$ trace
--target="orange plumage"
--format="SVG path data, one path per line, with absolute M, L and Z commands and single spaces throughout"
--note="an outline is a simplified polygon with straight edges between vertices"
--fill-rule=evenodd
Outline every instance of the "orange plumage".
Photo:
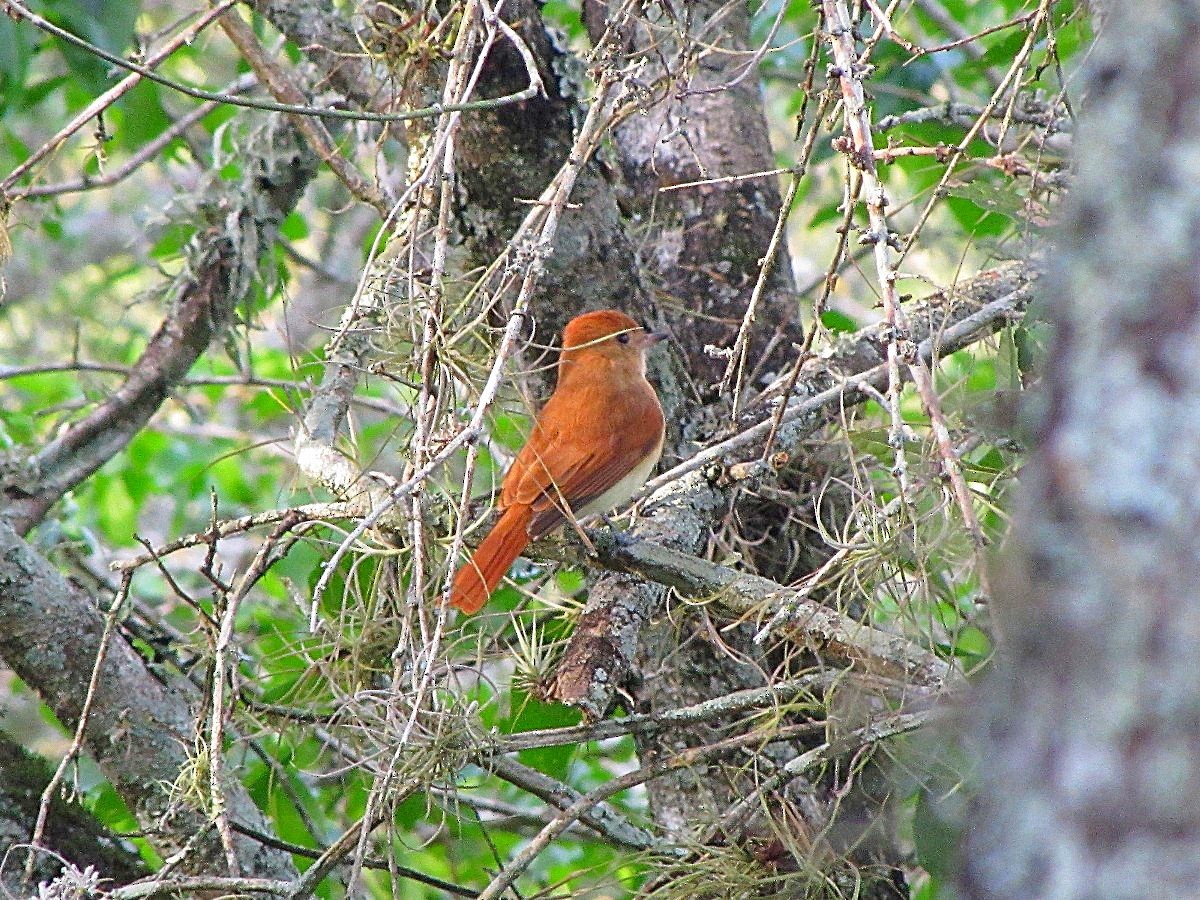
M 529 438 L 504 478 L 498 506 L 501 516 L 470 559 L 455 574 L 450 603 L 466 613 L 478 612 L 524 547 L 569 519 L 605 512 L 627 501 L 645 482 L 662 452 L 665 420 L 656 394 L 646 377 L 646 352 L 666 335 L 647 332 L 626 314 L 611 309 L 576 316 L 564 329 L 556 389 L 539 414 Z

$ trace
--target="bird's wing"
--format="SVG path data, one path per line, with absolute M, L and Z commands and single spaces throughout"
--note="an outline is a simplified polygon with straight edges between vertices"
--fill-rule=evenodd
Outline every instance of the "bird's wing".
M 657 444 L 657 436 L 645 447 L 621 447 L 619 437 L 613 430 L 600 435 L 593 434 L 587 442 L 572 440 L 562 433 L 543 429 L 542 433 L 531 439 L 510 470 L 502 496 L 503 506 L 529 505 L 533 513 L 528 527 L 529 535 L 535 539 L 547 533 L 567 518 L 567 509 L 577 512 L 614 486 L 651 453 Z
M 569 512 L 577 513 L 617 484 L 659 447 L 662 437 L 662 413 L 650 387 L 645 385 L 648 397 L 641 397 L 635 392 L 604 392 L 581 396 L 579 392 L 556 391 L 541 412 L 529 438 L 506 475 L 501 494 L 501 506 L 528 505 L 534 513 L 527 529 L 531 538 L 541 537 L 566 519 Z M 579 410 L 590 410 L 593 415 L 581 416 Z

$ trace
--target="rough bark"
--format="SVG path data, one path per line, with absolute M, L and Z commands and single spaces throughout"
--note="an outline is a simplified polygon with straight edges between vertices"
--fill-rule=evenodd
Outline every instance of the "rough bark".
M 34 458 L 11 463 L 0 476 L 0 657 L 40 695 L 68 728 L 77 723 L 100 640 L 101 620 L 94 603 L 18 536 L 35 526 L 64 493 L 82 482 L 121 450 L 151 419 L 198 358 L 235 323 L 238 308 L 252 288 L 263 253 L 315 173 L 315 157 L 299 142 L 285 119 L 273 116 L 247 140 L 241 182 L 212 181 L 192 200 L 181 198 L 181 206 L 193 203 L 198 232 L 189 247 L 184 272 L 163 290 L 169 310 L 124 383 L 104 402 L 65 429 Z M 167 789 L 187 763 L 194 722 L 187 698 L 152 673 L 124 638 L 116 634 L 111 645 L 86 738 L 87 749 L 160 847 L 171 852 L 208 826 L 206 815 L 173 802 Z M 243 873 L 285 878 L 296 873 L 289 856 L 239 837 L 236 851 Z M 214 831 L 183 864 L 191 871 L 224 870 L 226 858 Z M 240 784 L 228 787 L 232 817 L 262 831 L 269 829 Z
M 527 0 L 505 3 L 502 15 L 529 46 L 537 62 L 546 95 L 462 119 L 458 140 L 456 219 L 471 265 L 487 265 L 501 254 L 529 209 L 526 202 L 537 198 L 568 157 L 585 90 L 584 73 L 576 57 L 553 43 L 536 4 Z M 565 323 L 576 314 L 591 309 L 618 307 L 637 317 L 656 317 L 621 218 L 612 179 L 615 174 L 595 156 L 583 167 L 561 221 L 531 306 L 538 341 L 547 345 L 557 340 Z M 489 54 L 477 93 L 480 97 L 501 96 L 521 89 L 529 82 L 522 59 L 508 42 L 498 42 Z M 441 67 L 431 67 L 409 83 L 413 105 L 427 105 L 441 99 Z M 417 147 L 428 133 L 432 120 L 406 123 L 411 143 Z M 374 11 L 375 20 L 385 26 L 395 18 L 393 10 L 379 3 Z
M 335 9 L 332 0 L 254 0 L 253 7 L 305 53 L 312 60 L 322 79 L 314 85 L 319 88 L 325 82 L 353 102 L 377 111 L 387 111 L 393 98 L 390 86 L 381 84 L 371 62 L 363 56 L 361 43 L 351 23 Z
M 781 199 L 774 177 L 686 187 L 661 194 L 661 189 L 696 181 L 765 171 L 775 167 L 757 74 L 747 70 L 751 42 L 748 4 L 705 0 L 675 6 L 647 6 L 636 30 L 623 36 L 634 51 L 653 46 L 644 80 L 654 87 L 643 114 L 629 117 L 614 130 L 617 156 L 625 178 L 635 229 L 646 233 L 643 263 L 653 273 L 664 298 L 662 302 L 695 389 L 709 400 L 726 367 L 726 358 L 706 352 L 706 347 L 731 348 L 746 310 L 778 217 Z M 767 374 L 792 357 L 791 343 L 804 338 L 788 255 L 782 247 L 772 265 L 746 357 Z M 588 28 L 595 40 L 603 34 L 610 9 L 621 4 L 586 3 Z M 771 354 L 763 353 L 778 332 Z
M 1008 583 L 996 605 L 1009 639 L 999 664 L 979 694 L 983 711 L 974 731 L 980 783 L 965 837 L 959 891 L 962 898 L 1200 897 L 1200 669 L 1195 662 L 1200 629 L 1200 493 L 1200 195 L 1200 4 L 1193 2 L 1109 3 L 1105 30 L 1090 60 L 1085 120 L 1078 133 L 1078 172 L 1047 303 L 1055 328 L 1039 450 L 1027 472 L 1023 514 L 1012 533 L 1017 546 L 1000 569 Z
M 739 430 L 726 440 L 715 442 L 684 463 L 697 468 L 683 475 L 664 474 L 650 481 L 649 491 L 660 485 L 668 490 L 652 496 L 648 515 L 634 533 L 647 543 L 692 556 L 697 552 L 684 547 L 711 526 L 713 511 L 727 507 L 729 496 L 740 483 L 776 476 L 775 466 L 760 459 L 776 414 L 756 402 L 739 422 Z M 611 706 L 635 662 L 638 634 L 662 598 L 659 586 L 626 578 L 613 581 L 612 604 L 588 604 L 551 686 L 555 697 L 570 700 L 595 719 Z M 971 343 L 1010 322 L 1025 306 L 1038 273 L 1025 263 L 1012 262 L 924 299 L 910 310 L 912 336 L 928 361 Z M 775 433 L 774 450 L 786 456 L 795 453 L 801 442 L 846 408 L 867 398 L 849 382 L 863 378 L 878 389 L 885 380 L 886 336 L 882 325 L 866 329 L 839 343 L 807 365 L 790 398 L 787 411 Z M 787 378 L 763 392 L 762 399 L 779 398 Z M 643 570 L 655 583 L 672 583 Z M 601 551 L 599 561 L 606 565 L 610 559 Z
M 171 796 L 170 786 L 188 764 L 188 751 L 194 747 L 195 719 L 186 695 L 154 673 L 122 635 L 113 633 L 85 733 L 86 748 L 166 857 L 200 832 L 209 832 L 181 863 L 186 871 L 209 874 L 226 870 L 221 841 L 204 813 L 187 807 Z M 103 633 L 103 619 L 91 598 L 75 587 L 8 526 L 0 522 L 0 655 L 18 676 L 37 691 L 66 727 L 76 728 Z M 242 874 L 281 878 L 296 876 L 290 856 L 240 836 L 235 839 Z M 257 831 L 269 833 L 269 826 L 241 784 L 231 780 L 225 791 L 230 818 Z
M 629 49 L 653 39 L 657 49 L 647 56 L 646 82 L 656 91 L 645 116 L 631 116 L 616 130 L 616 164 L 594 159 L 585 167 L 571 199 L 579 208 L 567 210 L 532 306 L 540 340 L 552 339 L 566 319 L 586 308 L 616 306 L 663 318 L 676 334 L 672 372 L 688 375 L 664 380 L 663 398 L 674 426 L 667 466 L 714 437 L 713 419 L 728 414 L 710 388 L 724 370 L 724 360 L 705 352 L 705 344 L 726 347 L 733 342 L 775 225 L 780 199 L 773 179 L 766 178 L 659 193 L 661 188 L 701 178 L 758 172 L 774 166 L 755 76 L 744 70 L 749 42 L 747 9 L 740 3 L 703 2 L 677 5 L 681 20 L 657 19 L 653 33 L 621 35 Z M 752 639 L 752 625 L 721 633 L 719 641 L 702 615 L 650 622 L 665 596 L 662 587 L 624 574 L 600 578 L 554 683 L 555 696 L 598 716 L 610 709 L 621 688 L 632 686 L 635 703 L 653 714 L 763 684 L 772 663 Z M 506 3 L 505 14 L 536 55 L 549 96 L 464 119 L 457 142 L 457 226 L 470 264 L 487 265 L 501 253 L 527 208 L 521 201 L 537 197 L 566 157 L 578 107 L 578 77 L 571 72 L 571 57 L 548 40 L 534 3 Z M 753 791 L 752 776 L 733 755 L 698 774 L 684 771 L 648 786 L 656 820 L 674 836 L 692 832 Z M 638 526 L 639 537 L 694 557 L 706 554 L 713 526 L 727 511 L 730 491 L 697 474 Z M 749 358 L 769 375 L 802 336 L 785 253 L 775 262 L 750 337 Z M 526 84 L 523 68 L 512 48 L 497 44 L 477 96 L 495 96 Z M 638 745 L 643 762 L 650 765 L 664 752 L 715 741 L 720 731 L 702 723 Z M 423 106 L 437 99 L 442 75 L 433 68 L 406 84 L 407 102 Z M 813 786 L 799 780 L 791 797 L 812 813 L 807 824 L 817 831 L 826 825 Z M 801 748 L 782 744 L 762 755 L 763 767 L 781 766 Z M 607 4 L 587 4 L 592 35 L 601 34 Z M 406 126 L 413 147 L 429 134 L 427 121 Z M 393 11 L 381 4 L 366 9 L 385 27 Z M 663 287 L 661 310 L 655 310 L 646 283 Z M 770 419 L 761 406 L 750 405 L 744 415 Z M 629 684 L 630 671 L 652 676 Z M 697 47 L 719 45 L 699 58 Z M 650 248 L 639 260 L 633 246 Z
M 43 844 L 59 856 L 43 853 L 35 853 L 34 884 L 57 878 L 63 866 L 60 857 L 82 871 L 91 866 L 102 877 L 123 885 L 148 873 L 134 847 L 110 833 L 97 821 L 77 805 L 56 797 L 52 803 Z M 0 858 L 10 848 L 29 842 L 36 823 L 41 796 L 52 775 L 42 760 L 29 754 L 5 734 L 0 733 Z M 0 878 L 0 892 L 7 890 L 19 898 L 30 887 L 22 883 L 26 859 L 24 852 L 14 852 L 9 857 Z
M 657 281 L 666 299 L 659 313 L 676 335 L 673 364 L 656 372 L 672 429 L 668 463 L 691 454 L 711 433 L 711 412 L 702 406 L 725 363 L 704 350 L 704 345 L 729 346 L 737 332 L 776 223 L 781 198 L 770 178 L 659 194 L 659 188 L 701 178 L 761 171 L 774 165 L 755 77 L 744 72 L 750 18 L 742 4 L 688 3 L 682 22 L 657 21 L 654 33 L 623 35 L 630 47 L 653 39 L 664 52 L 649 54 L 645 78 L 657 90 L 646 116 L 631 116 L 617 129 L 616 167 L 590 162 L 571 199 L 580 206 L 566 214 L 532 308 L 543 339 L 555 334 L 566 319 L 584 309 L 601 305 L 646 310 L 654 316 L 643 281 Z M 644 626 L 662 603 L 664 588 L 623 574 L 599 579 L 552 686 L 551 695 L 597 717 L 609 709 L 631 671 L 655 673 L 636 688 L 636 702 L 650 712 L 671 709 L 762 684 L 771 666 L 748 625 L 721 636 L 734 647 L 732 654 L 710 641 L 705 621 L 690 618 L 680 629 L 664 618 L 649 632 Z M 567 154 L 578 83 L 563 74 L 567 58 L 547 41 L 534 7 L 520 2 L 504 10 L 538 57 L 550 96 L 464 120 L 459 139 L 459 226 L 472 264 L 488 264 L 504 247 L 525 209 L 518 200 L 536 197 Z M 649 787 L 657 821 L 677 836 L 702 825 L 744 795 L 751 785 L 736 774 L 741 762 L 730 757 L 727 771 L 719 759 L 702 779 L 685 772 L 654 781 Z M 697 478 L 638 525 L 638 537 L 693 555 L 705 554 L 713 525 L 727 509 L 728 492 Z M 764 350 L 773 340 L 780 360 L 802 336 L 786 253 L 779 252 L 750 334 L 749 359 L 764 363 L 759 375 L 778 369 Z M 488 67 L 483 96 L 510 91 L 525 80 L 517 55 L 500 46 Z M 638 750 L 649 765 L 664 751 L 712 742 L 719 731 L 702 724 L 674 733 L 669 747 L 644 740 Z M 698 57 L 696 38 L 702 35 L 722 45 Z M 780 745 L 767 753 L 781 765 L 793 750 Z M 651 251 L 635 260 L 629 233 Z M 427 126 L 418 122 L 408 129 L 414 146 Z M 604 29 L 590 15 L 593 36 Z M 426 89 L 441 85 L 433 72 Z M 736 665 L 737 653 L 753 663 Z M 433 95 L 411 101 L 426 105 Z

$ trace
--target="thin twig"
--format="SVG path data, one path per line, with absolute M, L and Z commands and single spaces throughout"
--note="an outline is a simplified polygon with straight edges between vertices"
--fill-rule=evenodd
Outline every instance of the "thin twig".
M 753 792 L 738 801 L 704 832 L 700 842 L 707 844 L 717 839 L 722 833 L 729 834 L 737 832 L 755 811 L 762 807 L 762 798 L 793 780 L 807 775 L 837 757 L 858 749 L 876 744 L 887 738 L 910 732 L 922 726 L 931 715 L 929 711 L 916 712 L 901 712 L 861 727 L 837 739 L 825 742 L 792 758 L 775 773 L 758 784 Z
M 911 352 L 907 318 L 900 304 L 896 286 L 897 274 L 889 255 L 895 238 L 889 230 L 886 210 L 887 198 L 877 174 L 869 111 L 866 105 L 862 82 L 865 70 L 857 57 L 849 13 L 843 0 L 823 0 L 827 31 L 843 96 L 850 141 L 843 149 L 861 173 L 871 231 L 863 239 L 871 243 L 888 329 L 887 367 L 888 375 L 887 399 L 891 422 L 889 441 L 895 452 L 894 474 L 898 480 L 900 496 L 908 494 L 908 479 L 904 448 L 906 432 L 900 409 L 900 382 L 901 340 L 905 342 L 904 358 L 929 418 L 945 474 L 949 480 L 966 528 L 978 548 L 986 541 L 975 512 L 972 498 L 953 448 L 946 422 L 930 371 L 918 354 Z
M 265 511 L 219 522 L 210 530 L 185 535 L 157 548 L 129 559 L 112 561 L 108 566 L 112 571 L 124 573 L 183 549 L 209 543 L 213 536 L 223 538 L 263 526 L 275 524 L 284 519 L 290 519 L 297 524 L 338 519 L 353 518 L 359 510 L 353 504 L 339 503 L 316 503 L 302 506 Z
M 688 748 L 672 755 L 661 761 L 613 778 L 582 796 L 546 826 L 515 856 L 511 859 L 478 896 L 478 900 L 495 900 L 508 890 L 541 852 L 583 814 L 604 800 L 618 793 L 681 768 L 694 766 L 710 758 L 741 747 L 760 745 L 791 738 L 797 728 L 812 728 L 808 724 L 801 726 L 783 726 L 763 731 L 754 731 L 702 746 Z
M 584 795 L 569 785 L 504 755 L 490 754 L 483 764 L 497 777 L 541 799 L 561 811 L 567 809 Z M 650 849 L 671 852 L 669 844 L 657 838 L 649 832 L 632 824 L 625 816 L 609 804 L 598 803 L 579 816 L 579 821 L 614 845 L 640 851 Z
M 938 183 L 932 191 L 930 198 L 906 239 L 896 264 L 900 265 L 914 245 L 919 234 L 935 207 L 941 200 L 945 189 L 958 163 L 986 122 L 992 116 L 1019 73 L 1025 66 L 1037 42 L 1037 35 L 1049 13 L 1052 0 L 1040 0 L 1039 4 L 1023 45 L 991 97 L 960 142 L 953 148 L 953 152 Z M 1011 99 L 1015 103 L 1016 96 L 1015 91 Z
M 203 104 L 175 121 L 172 125 L 144 145 L 119 166 L 102 175 L 93 177 L 85 174 L 75 180 L 45 185 L 36 185 L 13 193 L 13 200 L 33 199 L 111 187 L 121 182 L 159 154 L 165 147 L 210 113 L 220 106 L 215 101 Z M 257 83 L 256 77 L 248 73 L 240 78 L 225 90 L 231 94 L 238 94 L 252 89 Z
M 135 72 L 98 97 L 12 171 L 0 184 L 0 196 L 5 195 L 20 178 L 47 155 L 55 150 L 69 137 L 139 84 L 145 78 L 160 79 L 152 70 L 181 47 L 192 43 L 200 32 L 235 4 L 238 0 L 224 0 L 209 10 L 191 26 L 185 29 L 148 58 L 144 65 L 136 67 Z M 39 27 L 48 26 L 44 29 L 53 33 L 63 31 L 12 0 L 0 0 L 3 5 L 0 11 L 10 15 L 24 17 Z M 206 99 L 218 99 L 214 96 Z
M 113 889 L 104 895 L 109 900 L 136 900 L 163 895 L 184 896 L 208 896 L 212 891 L 227 896 L 235 894 L 241 896 L 257 893 L 289 898 L 295 886 L 292 881 L 263 878 L 200 876 L 180 876 L 168 879 L 141 881 Z
M 732 457 L 735 452 L 753 448 L 775 428 L 812 416 L 826 409 L 854 402 L 863 384 L 878 385 L 886 376 L 888 366 L 884 363 L 845 378 L 837 384 L 802 401 L 788 405 L 785 413 L 776 424 L 773 418 L 758 422 L 730 437 L 708 447 L 664 473 L 650 480 L 632 499 L 637 500 L 654 494 L 664 487 L 697 470 Z M 949 352 L 967 345 L 1017 315 L 1028 298 L 1024 291 L 1018 291 L 1001 297 L 918 345 L 917 357 L 926 362 L 941 352 Z
M 758 688 L 749 689 L 721 696 L 689 706 L 653 714 L 634 714 L 584 725 L 528 731 L 502 738 L 495 747 L 495 752 L 506 753 L 530 749 L 608 739 L 630 733 L 659 731 L 686 722 L 702 721 L 764 707 L 785 706 L 804 696 L 824 689 L 844 673 L 820 672 Z
M 416 490 L 459 449 L 476 441 L 482 433 L 484 419 L 501 386 L 506 362 L 516 349 L 525 312 L 540 274 L 540 266 L 528 265 L 490 372 L 468 424 L 423 466 L 388 494 L 387 499 L 365 517 L 334 551 L 313 591 L 313 609 L 318 608 L 320 600 L 341 559 L 360 536 L 375 525 L 396 503 Z M 559 218 L 579 174 L 595 148 L 612 112 L 617 74 L 606 74 L 582 124 L 570 153 L 549 187 L 518 229 L 510 247 L 537 229 L 532 251 L 535 259 L 549 247 L 557 230 Z
M 490 110 L 531 99 L 544 91 L 543 86 L 535 68 L 529 84 L 520 91 L 494 99 L 473 101 L 448 107 L 440 104 L 401 113 L 388 114 L 315 107 L 241 98 L 201 89 L 166 78 L 143 66 L 114 55 L 33 13 L 16 0 L 0 0 L 0 11 L 26 20 L 43 30 L 112 64 L 140 75 L 149 80 L 196 99 L 261 110 L 334 119 L 383 123 L 409 121 L 440 116 L 445 113 Z M 233 0 L 225 0 L 226 4 L 232 5 Z

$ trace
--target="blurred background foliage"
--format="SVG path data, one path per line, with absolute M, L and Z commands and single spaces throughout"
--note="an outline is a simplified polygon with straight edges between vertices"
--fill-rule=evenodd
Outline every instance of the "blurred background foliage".
M 14 251 L 0 275 L 0 453 L 19 461 L 107 396 L 162 319 L 165 279 L 186 264 L 183 249 L 199 228 L 194 199 L 213 179 L 237 182 L 241 147 L 258 113 L 220 105 L 139 162 L 139 156 L 199 103 L 145 81 L 7 189 L 6 227 Z M 329 498 L 296 477 L 289 436 L 321 370 L 322 347 L 359 277 L 380 221 L 323 170 L 271 246 L 233 336 L 204 356 L 145 431 L 62 503 L 35 534 L 36 543 L 77 579 L 99 590 L 113 582 L 107 562 L 206 528 L 213 515 L 228 518 Z M 313 529 L 260 580 L 237 621 L 242 688 L 231 766 L 270 818 L 279 839 L 303 848 L 330 842 L 363 812 L 370 784 L 346 759 L 388 752 L 368 699 L 373 673 L 390 671 L 396 612 L 379 608 L 386 546 L 345 563 L 325 595 L 323 617 L 335 627 L 312 633 L 304 603 L 339 532 Z M 557 611 L 579 605 L 583 576 L 524 565 L 512 585 L 452 635 L 464 672 L 459 691 L 443 697 L 444 727 L 419 758 L 427 790 L 398 802 L 389 838 L 393 862 L 456 884 L 477 885 L 546 820 L 541 801 L 476 767 L 456 765 L 459 730 L 506 735 L 576 723 L 577 713 L 536 700 L 533 682 L 571 626 Z M 901 235 L 935 198 L 933 213 L 901 264 L 901 292 L 919 296 L 1005 259 L 1023 257 L 1041 241 L 1065 177 L 1070 114 L 1049 130 L 1022 123 L 1020 112 L 1062 108 L 1093 34 L 1083 6 L 1059 1 L 1035 44 L 1004 128 L 982 129 L 951 176 L 937 155 L 900 155 L 880 167 Z M 974 667 L 991 652 L 987 626 L 978 620 L 976 562 L 969 540 L 945 503 L 920 401 L 908 390 L 902 412 L 914 429 L 919 491 L 908 531 L 871 519 L 896 496 L 885 409 L 870 402 L 813 441 L 813 459 L 833 454 L 852 461 L 853 483 L 840 485 L 860 512 L 833 542 L 854 537 L 855 550 L 825 576 L 830 594 L 866 603 L 876 622 L 892 622 Z M 956 48 L 920 55 L 884 37 L 874 49 L 869 87 L 874 121 L 941 106 L 948 113 L 879 129 L 879 147 L 953 147 L 966 132 L 948 105 L 983 106 L 1024 43 L 1034 4 L 1021 0 L 892 3 L 892 23 L 908 42 L 929 49 L 984 33 Z M 1031 321 L 942 361 L 937 382 L 990 538 L 1003 544 L 1008 496 L 1027 443 L 1012 400 L 1027 388 L 1042 335 Z M 0 174 L 10 172 L 121 74 L 105 61 L 10 18 L 0 18 Z M 821 138 L 797 192 L 787 231 L 800 307 L 826 347 L 880 318 L 868 248 L 855 243 L 820 319 L 810 319 L 845 218 L 845 158 Z M 803 89 L 817 18 L 809 2 L 755 3 L 754 39 L 769 46 L 758 67 L 779 167 L 795 164 L 797 115 L 815 104 Z M 140 650 L 202 676 L 213 600 L 198 569 L 207 548 L 199 545 L 170 558 L 176 586 L 148 566 L 132 582 L 135 615 L 173 639 L 167 649 L 143 637 Z M 528 896 L 626 897 L 652 861 L 573 828 L 543 854 L 522 881 Z M 183 0 L 57 0 L 28 7 L 114 54 L 136 54 L 176 31 L 195 6 Z M 401 476 L 415 393 L 403 363 L 395 373 L 362 379 L 347 448 L 363 466 Z M 909 785 L 908 823 L 916 859 L 914 898 L 946 897 L 937 884 L 957 826 L 929 797 L 953 792 L 962 774 L 944 749 Z M 627 737 L 522 751 L 518 761 L 584 793 L 637 764 Z M 14 676 L 0 671 L 0 728 L 52 760 L 65 750 L 66 734 Z M 222 35 L 213 29 L 175 53 L 159 70 L 169 78 L 222 91 L 248 70 Z M 494 418 L 476 487 L 485 496 L 526 428 L 522 407 L 512 395 Z M 117 833 L 137 827 L 113 788 L 84 760 L 74 778 L 82 802 Z M 367 172 L 404 173 L 404 147 L 364 125 L 347 140 L 348 151 Z M 444 897 L 442 890 L 384 870 L 363 876 L 372 897 Z M 554 0 L 542 8 L 572 47 L 587 47 L 578 3 Z M 219 544 L 222 571 L 242 571 L 258 549 L 255 536 L 241 533 Z M 643 792 L 635 788 L 611 801 L 633 822 L 652 827 Z M 132 162 L 137 165 L 115 185 L 89 187 Z M 271 27 L 253 20 L 267 47 L 282 46 Z M 144 839 L 132 838 L 152 866 L 160 863 Z M 913 771 L 911 746 L 892 750 Z M 804 491 L 833 490 L 815 474 Z M 453 471 L 439 482 L 452 493 Z

